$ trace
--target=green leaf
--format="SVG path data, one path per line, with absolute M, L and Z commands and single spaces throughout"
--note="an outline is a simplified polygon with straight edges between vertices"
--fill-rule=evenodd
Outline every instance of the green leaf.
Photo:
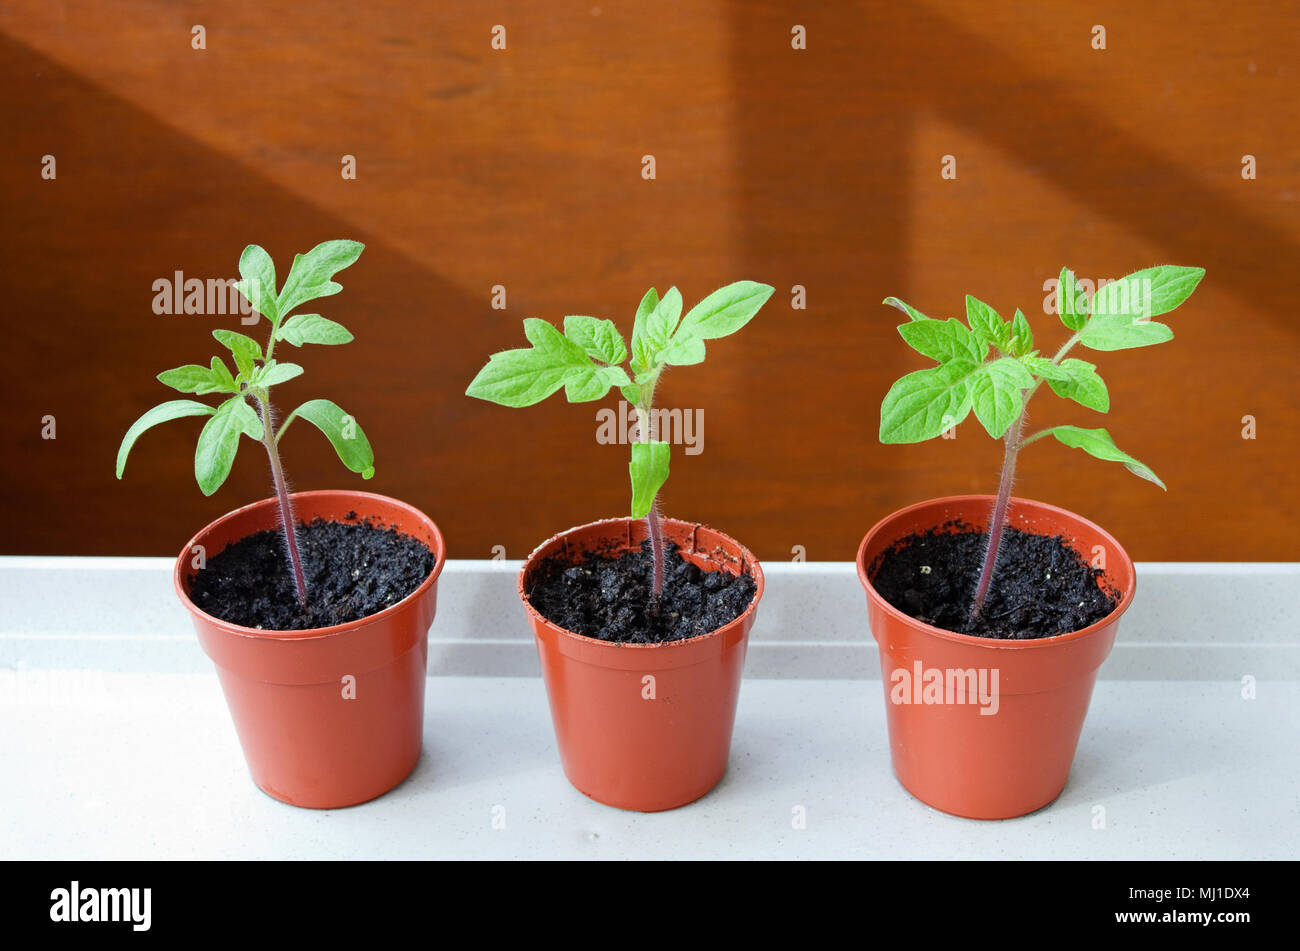
M 671 287 L 661 301 L 653 287 L 643 298 L 634 323 L 632 342 L 632 368 L 634 372 L 650 371 L 662 362 L 659 357 L 661 350 L 665 348 L 678 326 L 683 304 L 681 295 L 676 287 Z
M 1147 319 L 1167 313 L 1175 309 L 1189 297 L 1206 273 L 1202 268 L 1167 265 L 1140 270 L 1099 288 L 1093 297 L 1092 306 L 1093 319 L 1126 318 L 1130 320 Z
M 581 366 L 570 368 L 566 373 L 564 382 L 566 399 L 570 402 L 586 402 L 602 398 L 613 386 L 622 387 L 632 384 L 622 366 L 597 366 L 588 362 Z
M 659 297 L 656 289 L 652 287 L 646 293 L 640 302 L 635 316 L 631 347 L 632 352 L 631 369 L 635 373 L 649 369 L 648 358 L 652 356 L 648 351 L 648 347 L 645 338 L 645 327 L 650 315 L 658 307 Z
M 699 364 L 704 361 L 706 354 L 706 348 L 705 341 L 699 337 L 684 336 L 680 331 L 669 344 L 659 354 L 659 361 L 671 365 L 682 366 Z
M 610 386 L 621 387 L 629 386 L 632 382 L 629 378 L 625 370 L 620 366 L 608 366 L 599 368 L 599 371 L 605 379 L 609 382 Z
M 226 380 L 215 374 L 211 368 L 196 365 L 186 365 L 158 373 L 157 379 L 164 384 L 181 392 L 202 395 L 220 392 L 234 392 L 233 379 L 228 386 Z
M 1080 290 L 1074 274 L 1067 268 L 1063 268 L 1058 279 L 1057 294 L 1058 313 L 1063 324 L 1072 331 L 1080 331 L 1088 320 L 1088 302 L 1085 295 Z
M 640 399 L 640 395 L 639 391 L 636 387 L 628 385 L 622 385 L 620 389 L 621 394 L 627 402 L 634 405 L 638 403 Z
M 892 306 L 902 311 L 913 321 L 926 321 L 931 319 L 918 310 L 897 298 L 892 296 L 885 298 L 881 303 Z
M 1005 323 L 994 309 L 971 295 L 966 295 L 967 319 L 977 338 L 982 342 L 1006 351 L 1009 345 L 1009 333 Z
M 217 356 L 212 356 L 211 361 L 210 369 L 215 380 L 219 381 L 223 387 L 223 391 L 238 392 L 238 387 L 230 371 L 221 358 Z
M 259 246 L 250 244 L 243 250 L 239 263 L 239 269 L 242 279 L 235 285 L 242 295 L 251 303 L 254 309 L 274 324 L 279 318 L 280 312 L 277 307 L 276 280 L 274 264 L 268 253 Z
M 562 334 L 549 322 L 538 318 L 524 318 L 523 325 L 525 336 L 537 349 L 565 364 L 580 367 L 592 367 L 591 362 L 581 348 Z
M 1204 275 L 1204 269 L 1176 266 L 1163 266 L 1138 271 L 1098 289 L 1092 300 L 1092 315 L 1081 332 L 1081 342 L 1092 349 L 1108 351 L 1141 347 L 1166 342 L 1174 337 L 1171 327 L 1149 319 L 1167 313 L 1188 298 Z
M 116 457 L 116 477 L 121 480 L 129 453 L 135 442 L 142 433 L 156 425 L 175 419 L 193 416 L 212 415 L 217 411 L 214 407 L 192 400 L 173 400 L 158 405 L 147 411 L 131 425 L 122 440 Z
M 969 388 L 970 378 L 981 366 L 970 360 L 954 360 L 940 366 L 910 373 L 894 383 L 882 402 L 881 411 L 880 442 L 885 443 L 912 443 L 934 438 L 950 427 L 959 424 L 970 412 L 972 403 Z
M 602 398 L 611 387 L 611 382 L 602 372 L 603 368 L 589 364 L 584 368 L 575 368 L 566 373 L 564 385 L 566 398 L 570 403 L 586 402 Z
M 705 340 L 725 337 L 739 330 L 753 318 L 774 292 L 774 287 L 750 281 L 738 281 L 714 291 L 693 307 L 682 319 L 677 335 L 687 335 Z
M 351 342 L 355 337 L 342 325 L 316 314 L 291 316 L 285 323 L 277 328 L 275 338 L 297 347 L 307 344 L 340 345 Z
M 316 426 L 329 440 L 343 464 L 352 471 L 361 474 L 363 478 L 370 479 L 374 474 L 374 456 L 370 443 L 359 425 L 336 404 L 326 399 L 316 399 L 304 403 L 292 412 L 281 427 L 282 432 L 295 417 L 301 417 Z
M 1011 328 L 1009 344 L 1009 351 L 1012 356 L 1022 357 L 1030 353 L 1033 349 L 1033 334 L 1027 319 L 1021 310 L 1017 309 L 1011 323 Z
M 1058 369 L 1065 378 L 1048 378 L 1049 385 L 1058 396 L 1073 400 L 1084 406 L 1103 413 L 1109 411 L 1109 399 L 1107 387 L 1102 379 L 1096 372 L 1096 365 L 1076 358 L 1068 358 L 1059 365 Z
M 225 329 L 217 329 L 212 332 L 215 339 L 231 350 L 238 370 L 247 377 L 252 375 L 255 368 L 255 361 L 262 359 L 263 355 L 261 345 L 255 340 L 241 333 Z
M 939 320 L 922 317 L 909 323 L 897 326 L 898 331 L 905 341 L 915 350 L 943 364 L 955 359 L 972 360 L 978 363 L 985 359 L 988 349 L 987 344 L 977 338 L 966 326 L 956 319 Z
M 1091 349 L 1107 351 L 1135 348 L 1163 343 L 1175 337 L 1169 325 L 1143 319 L 1129 324 L 1126 318 L 1098 320 L 1094 318 L 1085 325 L 1079 341 Z
M 204 496 L 211 496 L 226 480 L 237 452 L 241 433 L 257 440 L 263 437 L 263 426 L 255 411 L 241 396 L 235 396 L 222 403 L 205 425 L 198 438 L 195 455 L 195 477 Z
M 1119 449 L 1105 428 L 1087 429 L 1074 426 L 1062 425 L 1043 431 L 1040 435 L 1051 435 L 1067 447 L 1082 449 L 1091 455 L 1102 460 L 1120 462 L 1132 473 L 1156 484 L 1165 489 L 1165 485 L 1149 467 Z
M 621 364 L 625 360 L 627 355 L 625 342 L 612 320 L 584 316 L 565 316 L 564 321 L 564 336 L 581 348 L 588 357 L 613 365 Z
M 287 381 L 301 375 L 304 371 L 300 365 L 289 363 L 280 363 L 272 359 L 269 363 L 257 370 L 250 381 L 250 385 L 262 387 L 270 387 Z
M 1070 375 L 1049 359 L 1035 355 L 1029 355 L 1021 358 L 1021 361 L 1030 373 L 1047 380 L 1068 380 Z
M 1023 390 L 1033 385 L 1033 377 L 1016 358 L 1004 357 L 983 365 L 969 379 L 970 397 L 975 414 L 988 433 L 995 438 L 1002 438 L 1023 410 Z
M 629 469 L 632 488 L 631 517 L 642 518 L 648 514 L 656 496 L 669 475 L 670 446 L 666 441 L 634 442 L 631 447 L 631 458 Z
M 570 367 L 556 361 L 548 354 L 536 348 L 525 348 L 500 352 L 492 355 L 467 388 L 466 395 L 516 408 L 535 404 L 548 397 L 562 387 Z
M 297 254 L 277 301 L 277 307 L 280 315 L 285 316 L 306 301 L 336 294 L 343 288 L 331 278 L 338 272 L 348 267 L 358 259 L 365 247 L 362 243 L 350 240 L 333 240 L 323 242 L 305 254 Z
M 532 405 L 548 397 L 562 386 L 566 387 L 566 397 L 575 402 L 589 401 L 604 395 L 617 378 L 600 372 L 602 368 L 593 364 L 582 349 L 545 320 L 528 318 L 523 321 L 525 334 L 534 347 L 530 349 L 517 349 L 494 354 L 466 389 L 467 395 L 512 407 Z

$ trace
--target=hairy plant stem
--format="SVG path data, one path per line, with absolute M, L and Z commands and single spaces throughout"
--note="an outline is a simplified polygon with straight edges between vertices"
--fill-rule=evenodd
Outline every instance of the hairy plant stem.
M 647 515 L 652 557 L 653 571 L 652 594 L 651 604 L 652 610 L 657 612 L 662 593 L 664 578 L 664 545 L 658 510 L 658 499 L 657 494 Z
M 973 601 L 971 615 L 971 624 L 977 623 L 981 615 L 995 568 L 1002 540 L 1019 451 L 1025 446 L 1043 436 L 1046 431 L 1036 433 L 1026 439 L 1023 433 L 1028 403 L 1043 382 L 1041 377 L 1023 396 L 1021 413 L 1008 429 L 1004 437 L 1004 456 L 998 492 L 989 526 L 989 536 Z M 1082 337 L 1077 331 L 1057 352 L 1051 362 L 1059 365 L 1066 354 Z
M 1018 453 L 1021 447 L 1021 439 L 1025 418 L 1024 410 L 1008 430 L 1004 438 L 1004 457 L 999 488 L 989 528 L 989 537 L 981 570 L 975 593 L 971 617 L 972 624 L 979 619 L 990 584 L 1000 547 L 1010 496 Z
M 658 496 L 656 493 L 646 517 L 648 533 L 651 544 L 652 566 L 652 585 L 650 605 L 651 612 L 657 614 L 662 594 L 664 575 L 664 544 L 658 509 Z M 653 383 L 647 388 L 643 388 L 643 404 L 636 407 L 637 415 L 638 437 L 641 442 L 650 442 L 652 438 L 649 407 L 652 399 Z
M 271 413 L 268 394 L 264 390 L 254 396 L 260 408 L 264 431 L 263 443 L 267 451 L 279 507 L 281 524 L 286 543 L 295 590 L 300 606 L 305 609 L 307 605 L 306 582 L 298 547 L 293 509 L 278 450 Z

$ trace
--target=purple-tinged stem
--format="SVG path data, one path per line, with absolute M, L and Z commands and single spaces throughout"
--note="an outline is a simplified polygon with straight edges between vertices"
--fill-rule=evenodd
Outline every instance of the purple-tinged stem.
M 989 539 L 975 593 L 971 616 L 972 624 L 978 620 L 982 612 L 999 552 L 1013 483 L 1018 453 L 1022 445 L 1021 441 L 1025 418 L 1024 410 L 1008 430 L 1004 438 L 1005 450 L 999 489 L 989 528 Z
M 263 442 L 267 450 L 278 502 L 282 529 L 285 539 L 296 593 L 300 606 L 305 609 L 307 605 L 306 582 L 298 547 L 293 509 L 278 450 L 273 428 L 269 402 L 264 399 L 259 399 L 264 430 Z
M 652 593 L 651 603 L 653 611 L 657 609 L 662 593 L 664 579 L 664 544 L 656 494 L 647 516 L 648 531 L 651 544 L 653 570 Z

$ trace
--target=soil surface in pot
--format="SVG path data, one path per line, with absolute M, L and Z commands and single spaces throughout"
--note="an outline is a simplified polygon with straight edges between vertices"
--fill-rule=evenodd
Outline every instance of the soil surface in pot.
M 903 537 L 877 559 L 869 573 L 873 587 L 889 604 L 920 621 L 952 632 L 1001 639 L 1032 639 L 1059 635 L 1082 629 L 1106 617 L 1118 604 L 1119 594 L 1101 587 L 1102 571 L 1091 567 L 1062 537 L 1032 534 L 1010 527 L 1005 528 L 999 555 L 980 621 L 970 624 L 970 611 L 988 540 L 988 533 L 957 523 Z
M 752 602 L 757 585 L 749 574 L 733 575 L 724 569 L 705 571 L 682 557 L 675 542 L 666 543 L 663 592 L 657 612 L 649 609 L 653 567 L 648 540 L 640 551 L 627 551 L 616 557 L 589 552 L 576 564 L 551 559 L 540 566 L 528 596 L 531 606 L 549 621 L 569 631 L 608 642 L 651 643 L 680 640 L 709 633 L 738 618 Z
M 319 519 L 298 526 L 297 538 L 308 590 L 308 605 L 305 611 L 298 604 L 283 536 L 278 529 L 261 531 L 228 545 L 223 551 L 207 559 L 206 567 L 195 574 L 189 592 L 192 602 L 207 613 L 231 624 L 268 630 L 303 630 L 327 627 L 359 620 L 398 603 L 418 588 L 433 570 L 437 558 L 423 542 L 373 520 L 342 522 Z

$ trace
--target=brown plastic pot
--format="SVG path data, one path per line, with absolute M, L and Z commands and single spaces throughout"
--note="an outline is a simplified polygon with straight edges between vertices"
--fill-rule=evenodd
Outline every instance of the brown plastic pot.
M 646 645 L 609 643 L 572 632 L 549 622 L 534 609 L 527 597 L 534 574 L 547 560 L 578 561 L 589 551 L 616 557 L 625 551 L 638 550 L 647 533 L 644 520 L 617 517 L 577 527 L 552 537 L 527 558 L 518 578 L 518 590 L 534 633 L 564 771 L 572 784 L 591 799 L 623 809 L 650 812 L 675 808 L 697 800 L 718 784 L 726 769 L 748 638 L 764 588 L 763 571 L 752 553 L 727 535 L 695 523 L 663 518 L 663 535 L 678 545 L 681 555 L 706 571 L 749 572 L 757 587 L 752 601 L 740 617 L 710 633 L 685 640 Z
M 426 543 L 437 560 L 429 577 L 404 600 L 364 619 L 336 626 L 296 631 L 259 630 L 226 623 L 202 611 L 189 598 L 195 546 L 201 545 L 208 558 L 251 533 L 279 527 L 276 499 L 267 499 L 230 512 L 196 534 L 181 551 L 174 566 L 174 589 L 192 616 L 201 646 L 215 665 L 254 782 L 268 795 L 292 805 L 314 808 L 344 807 L 373 799 L 399 784 L 413 769 L 421 753 L 428 634 L 436 609 L 436 582 L 445 561 L 445 546 L 439 529 L 427 515 L 399 500 L 368 492 L 324 490 L 293 494 L 296 518 L 345 521 L 350 512 L 361 518 L 374 518 Z
M 902 785 L 920 800 L 945 812 L 969 818 L 996 819 L 1025 815 L 1052 802 L 1065 786 L 1099 669 L 1114 644 L 1120 619 L 1136 593 L 1133 562 L 1115 539 L 1097 525 L 1069 511 L 1040 502 L 1013 498 L 1007 524 L 1032 533 L 1062 536 L 1090 562 L 1098 545 L 1105 556 L 1103 583 L 1120 593 L 1119 605 L 1106 618 L 1077 632 L 1034 640 L 1003 640 L 958 634 L 917 621 L 886 602 L 872 586 L 871 574 L 877 558 L 898 540 L 914 532 L 924 532 L 957 520 L 979 529 L 988 529 L 994 497 L 971 495 L 928 500 L 898 511 L 879 522 L 864 538 L 857 556 L 858 574 L 866 591 L 871 630 L 879 646 L 893 767 Z M 991 688 L 997 673 L 997 703 L 962 702 L 958 684 L 970 685 L 969 675 L 957 676 L 956 671 L 987 671 L 985 682 Z M 914 687 L 919 663 L 923 682 L 928 671 L 944 672 L 944 702 L 926 703 Z M 947 692 L 949 672 L 953 672 L 953 692 Z

